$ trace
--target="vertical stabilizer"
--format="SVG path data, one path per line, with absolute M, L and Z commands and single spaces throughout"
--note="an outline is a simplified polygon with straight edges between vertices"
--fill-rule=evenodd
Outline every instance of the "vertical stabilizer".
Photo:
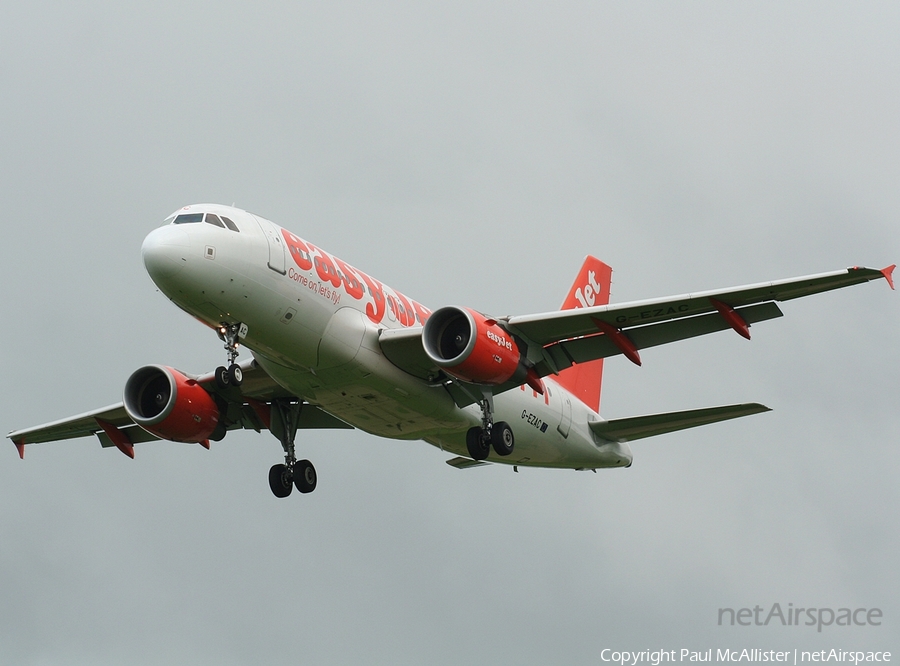
M 562 306 L 562 310 L 603 305 L 609 304 L 612 268 L 591 255 L 588 254 Z M 563 387 L 593 410 L 599 412 L 603 359 L 578 364 L 560 372 L 557 381 Z

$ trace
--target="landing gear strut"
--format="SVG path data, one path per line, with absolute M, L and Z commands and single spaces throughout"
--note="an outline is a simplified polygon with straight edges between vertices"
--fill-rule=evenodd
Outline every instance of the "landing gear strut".
M 482 400 L 478 402 L 482 411 L 482 427 L 471 427 L 466 434 L 466 442 L 469 455 L 475 460 L 483 460 L 487 458 L 492 445 L 498 456 L 508 456 L 514 451 L 514 436 L 511 428 L 507 422 L 502 421 L 493 423 L 493 397 L 489 390 L 484 390 Z
M 300 493 L 311 493 L 317 486 L 317 476 L 315 468 L 309 460 L 296 460 L 294 441 L 302 405 L 302 402 L 289 399 L 277 399 L 272 401 L 271 422 L 271 431 L 280 441 L 285 453 L 285 463 L 273 465 L 269 472 L 269 483 L 274 496 L 281 498 L 289 496 L 295 486 Z
M 240 386 L 242 382 L 242 370 L 235 360 L 239 354 L 238 349 L 240 339 L 247 335 L 247 325 L 239 323 L 227 323 L 223 322 L 217 330 L 219 336 L 225 343 L 225 348 L 228 354 L 228 365 L 218 367 L 215 371 L 215 380 L 219 388 L 227 388 L 231 386 Z

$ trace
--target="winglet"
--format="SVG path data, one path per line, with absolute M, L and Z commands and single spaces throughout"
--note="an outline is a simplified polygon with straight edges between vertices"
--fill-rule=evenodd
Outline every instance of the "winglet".
M 116 447 L 124 454 L 133 460 L 135 454 L 133 444 L 126 433 L 123 432 L 111 423 L 95 418 L 96 423 L 100 426 Z
M 26 439 L 22 438 L 13 442 L 17 448 L 20 459 L 24 459 L 24 452 L 25 440 Z
M 896 264 L 887 267 L 881 270 L 881 272 L 884 276 L 893 291 L 895 289 L 892 275 L 895 268 L 896 268 Z
M 210 440 L 208 439 L 202 440 L 204 441 L 199 442 L 205 449 L 210 450 Z

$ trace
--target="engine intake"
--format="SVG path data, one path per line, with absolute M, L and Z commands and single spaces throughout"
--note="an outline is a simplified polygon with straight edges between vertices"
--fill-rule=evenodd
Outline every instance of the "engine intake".
M 456 378 L 480 384 L 499 385 L 519 375 L 524 383 L 527 372 L 517 345 L 510 335 L 492 320 L 472 309 L 449 306 L 435 311 L 425 323 L 423 331 L 423 345 L 426 353 L 434 363 Z
M 207 441 L 219 422 L 219 409 L 211 395 L 196 381 L 169 367 L 157 365 L 147 365 L 135 371 L 126 382 L 124 394 L 124 406 L 129 417 L 143 429 L 158 437 L 172 441 L 197 443 Z

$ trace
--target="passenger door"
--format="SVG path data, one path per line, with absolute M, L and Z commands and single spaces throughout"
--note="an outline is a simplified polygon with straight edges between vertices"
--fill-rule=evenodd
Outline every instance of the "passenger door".
M 572 420 L 572 412 L 571 397 L 566 391 L 562 391 L 561 397 L 562 409 L 561 421 L 557 429 L 562 436 L 567 438 L 568 436 Z
M 268 245 L 269 251 L 268 267 L 273 270 L 283 275 L 286 274 L 285 261 L 285 243 L 278 228 L 270 221 L 254 216 L 261 229 L 266 237 Z

